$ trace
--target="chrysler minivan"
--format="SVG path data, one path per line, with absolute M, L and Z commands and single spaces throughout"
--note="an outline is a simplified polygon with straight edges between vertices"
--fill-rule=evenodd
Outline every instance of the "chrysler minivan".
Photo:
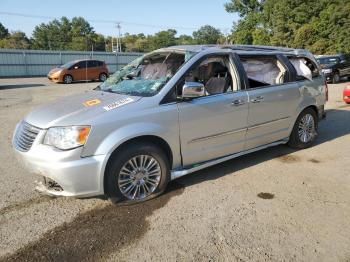
M 17 125 L 13 139 L 14 149 L 31 170 L 43 178 L 37 185 L 37 189 L 50 195 L 85 197 L 105 194 L 113 202 L 129 201 L 134 202 L 146 200 L 163 193 L 169 181 L 230 159 L 269 147 L 284 144 L 300 149 L 311 147 L 317 136 L 318 122 L 324 113 L 324 108 L 327 98 L 327 87 L 314 56 L 305 50 L 260 46 L 177 46 L 160 49 L 143 56 L 118 71 L 93 90 L 80 94 L 67 97 L 39 108 L 30 113 Z

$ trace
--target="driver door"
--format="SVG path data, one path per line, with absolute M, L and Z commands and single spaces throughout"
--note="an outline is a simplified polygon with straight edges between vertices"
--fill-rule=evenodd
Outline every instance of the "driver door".
M 207 92 L 204 96 L 195 98 L 190 100 L 184 100 L 178 103 L 181 149 L 183 161 L 183 165 L 187 166 L 232 154 L 243 150 L 244 146 L 247 124 L 248 111 L 247 96 L 246 92 L 240 90 L 240 85 L 238 84 L 236 71 L 232 60 L 229 55 L 216 55 L 205 59 L 187 72 L 179 88 L 182 88 L 183 83 L 190 78 L 191 82 L 200 82 L 206 87 L 207 91 L 215 90 L 214 94 Z M 226 77 L 225 81 L 216 81 L 218 84 L 229 83 L 224 86 L 210 86 L 215 80 L 215 78 Z M 213 65 L 219 61 L 222 65 Z

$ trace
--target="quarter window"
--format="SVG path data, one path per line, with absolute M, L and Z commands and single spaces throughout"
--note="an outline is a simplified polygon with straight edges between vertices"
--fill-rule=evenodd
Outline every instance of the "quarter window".
M 289 60 L 294 67 L 296 71 L 296 80 L 311 80 L 315 77 L 318 77 L 320 74 L 317 66 L 310 59 L 303 57 L 288 57 Z

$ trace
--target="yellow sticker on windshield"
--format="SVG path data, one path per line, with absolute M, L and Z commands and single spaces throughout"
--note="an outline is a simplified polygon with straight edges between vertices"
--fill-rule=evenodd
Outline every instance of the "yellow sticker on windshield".
M 83 103 L 85 105 L 83 106 L 89 107 L 94 106 L 101 103 L 102 102 L 98 99 L 92 99 L 94 100 L 89 100 Z

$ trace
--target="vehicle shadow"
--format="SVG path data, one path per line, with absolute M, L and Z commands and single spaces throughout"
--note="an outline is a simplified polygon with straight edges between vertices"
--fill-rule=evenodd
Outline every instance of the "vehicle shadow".
M 178 179 L 177 182 L 181 184 L 185 187 L 200 183 L 204 181 L 213 180 L 217 179 L 226 175 L 229 175 L 236 171 L 242 170 L 269 160 L 276 158 L 281 158 L 281 160 L 288 160 L 288 155 L 298 150 L 290 148 L 286 145 L 280 145 L 278 146 L 269 148 L 243 156 L 222 163 L 202 170 L 188 175 Z M 345 110 L 333 109 L 327 111 L 327 118 L 319 123 L 319 135 L 314 146 L 316 147 L 322 144 L 350 134 L 350 110 Z M 346 107 L 350 109 L 350 105 L 348 106 L 341 106 L 341 108 Z
M 36 87 L 47 86 L 44 84 L 16 84 L 12 85 L 0 85 L 0 90 L 15 89 L 25 88 Z

